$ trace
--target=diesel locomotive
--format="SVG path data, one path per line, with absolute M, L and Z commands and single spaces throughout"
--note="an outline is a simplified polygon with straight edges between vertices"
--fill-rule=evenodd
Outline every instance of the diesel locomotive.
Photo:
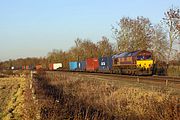
M 151 75 L 153 74 L 154 60 L 152 58 L 152 52 L 144 50 L 140 50 L 136 51 L 130 52 L 125 52 L 115 55 L 112 57 L 113 61 L 113 72 L 121 74 L 125 74 L 138 75 Z

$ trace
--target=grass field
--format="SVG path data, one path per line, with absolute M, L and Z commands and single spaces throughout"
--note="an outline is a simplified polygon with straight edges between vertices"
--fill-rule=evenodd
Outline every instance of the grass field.
M 178 94 L 179 88 L 175 87 L 174 89 L 172 84 L 167 86 L 160 84 L 156 85 L 144 83 L 133 82 L 125 80 L 120 80 L 108 79 L 105 77 L 100 77 L 89 75 L 82 75 L 77 73 L 59 72 L 54 72 L 46 73 L 42 72 L 34 76 L 32 80 L 28 77 L 24 76 L 20 77 L 12 77 L 0 78 L 0 119 L 5 120 L 34 120 L 38 119 L 47 120 L 65 120 L 63 119 L 72 120 L 111 120 L 132 119 L 147 120 L 151 119 L 156 120 L 179 120 L 180 116 L 180 103 L 179 99 L 180 95 Z
M 178 76 L 179 78 L 180 74 L 180 66 L 169 66 L 169 68 L 167 72 L 168 72 L 168 76 Z
M 160 120 L 179 119 L 179 95 L 175 93 L 177 89 L 173 89 L 172 87 L 159 86 L 155 86 L 142 84 L 137 84 L 119 81 L 116 82 L 112 80 L 104 80 L 100 78 L 83 76 L 75 73 L 55 73 L 51 74 L 46 74 L 45 77 L 40 77 L 38 82 L 36 81 L 38 87 L 37 87 L 36 91 L 41 109 L 40 113 L 42 119 L 62 119 L 87 120 L 91 119 L 95 120 L 108 119 L 112 120 L 117 119 L 142 119 L 146 120 L 151 119 Z
M 24 93 L 26 85 L 26 83 L 25 78 L 14 77 L 10 77 L 8 78 L 0 78 L 0 119 L 8 120 L 11 119 L 21 119 L 23 115 L 24 105 Z

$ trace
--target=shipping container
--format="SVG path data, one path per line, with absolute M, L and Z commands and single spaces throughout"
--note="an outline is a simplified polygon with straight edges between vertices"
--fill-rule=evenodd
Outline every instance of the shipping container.
M 74 71 L 78 69 L 78 62 L 69 62 L 69 70 Z
M 85 71 L 86 69 L 86 61 L 82 61 L 78 62 L 78 71 Z
M 29 70 L 29 66 L 28 65 L 24 67 L 26 68 L 24 69 Z
M 22 66 L 22 70 L 25 70 L 26 68 L 26 66 Z
M 56 70 L 58 70 L 62 68 L 63 67 L 62 63 L 54 63 L 53 65 L 53 69 Z
M 32 70 L 36 69 L 35 68 L 35 65 L 29 65 L 29 69 Z
M 38 70 L 42 69 L 42 65 L 36 65 L 36 70 Z
M 99 57 L 98 62 L 99 60 L 99 71 L 100 71 L 104 72 L 102 71 L 107 72 L 111 70 L 112 70 L 112 57 Z
M 22 68 L 22 66 L 14 66 L 14 70 L 21 70 Z
M 86 59 L 86 71 L 97 71 L 99 67 L 98 58 L 90 58 Z
M 53 63 L 49 64 L 49 68 L 48 66 L 49 70 L 53 70 L 53 64 L 51 64 Z
M 62 68 L 62 63 L 53 63 L 49 64 L 49 70 L 58 70 Z
M 13 66 L 12 65 L 11 70 L 15 70 L 15 67 Z

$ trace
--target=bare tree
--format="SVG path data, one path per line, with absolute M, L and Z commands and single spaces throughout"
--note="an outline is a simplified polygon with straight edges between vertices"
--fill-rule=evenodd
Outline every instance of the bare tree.
M 111 56 L 113 53 L 113 47 L 111 43 L 110 43 L 108 38 L 104 36 L 103 36 L 101 40 L 97 42 L 98 51 L 98 55 L 101 56 Z
M 94 57 L 98 57 L 98 50 L 97 45 L 90 40 L 86 39 L 82 39 L 78 38 L 79 39 L 75 40 L 75 46 L 71 47 L 71 48 L 68 52 L 69 60 L 72 61 L 81 61 L 86 59 L 87 58 Z
M 142 50 L 146 49 L 144 50 L 150 49 L 151 46 L 150 45 L 152 38 L 153 31 L 151 23 L 148 18 L 140 17 L 135 18 L 137 19 L 132 19 L 127 17 L 123 17 L 118 24 L 118 28 L 113 27 L 113 32 L 117 41 L 117 43 L 119 51 L 129 51 Z
M 165 12 L 164 15 L 165 13 L 165 18 L 163 18 L 163 20 L 167 28 L 168 32 L 169 45 L 168 50 L 167 65 L 168 66 L 170 60 L 173 47 L 173 44 L 180 39 L 180 27 L 179 29 L 180 23 L 180 10 L 178 9 L 176 9 L 172 7 L 172 8 Z
M 160 24 L 159 24 L 157 25 L 156 25 L 153 27 L 154 31 L 152 43 L 151 44 L 153 52 L 155 59 L 155 60 L 162 61 L 166 60 L 167 59 L 167 55 L 164 53 L 167 53 L 168 45 L 167 37 L 166 33 Z
M 59 62 L 63 62 L 64 58 L 64 51 L 56 49 L 52 50 L 54 51 L 48 53 L 47 58 L 48 63 L 54 63 Z
M 83 58 L 84 59 L 91 57 L 98 57 L 98 51 L 97 53 L 98 50 L 97 45 L 90 40 L 86 39 L 84 39 L 81 44 L 80 46 L 81 54 L 81 55 Z
M 81 51 L 81 47 L 80 49 L 82 41 L 80 38 L 78 38 L 75 40 L 76 48 L 75 49 L 77 57 L 78 60 L 76 61 L 80 61 Z

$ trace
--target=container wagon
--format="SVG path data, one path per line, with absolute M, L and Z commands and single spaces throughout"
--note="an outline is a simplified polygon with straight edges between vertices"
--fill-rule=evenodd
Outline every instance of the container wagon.
M 98 71 L 101 72 L 112 72 L 112 57 L 111 56 L 109 57 L 99 57 L 98 62 L 99 60 L 99 67 Z
M 49 70 L 58 70 L 62 69 L 63 66 L 62 63 L 52 63 L 50 64 L 49 65 Z
M 75 62 L 69 62 L 69 70 L 72 71 L 76 71 L 78 68 L 78 62 L 74 61 Z
M 87 59 L 86 60 L 86 71 L 97 72 L 99 67 L 99 65 L 98 58 L 89 58 Z
M 39 70 L 43 68 L 42 65 L 36 65 L 35 69 L 36 67 L 36 70 Z
M 86 61 L 80 61 L 79 63 L 78 61 L 78 66 L 77 71 L 86 71 Z

